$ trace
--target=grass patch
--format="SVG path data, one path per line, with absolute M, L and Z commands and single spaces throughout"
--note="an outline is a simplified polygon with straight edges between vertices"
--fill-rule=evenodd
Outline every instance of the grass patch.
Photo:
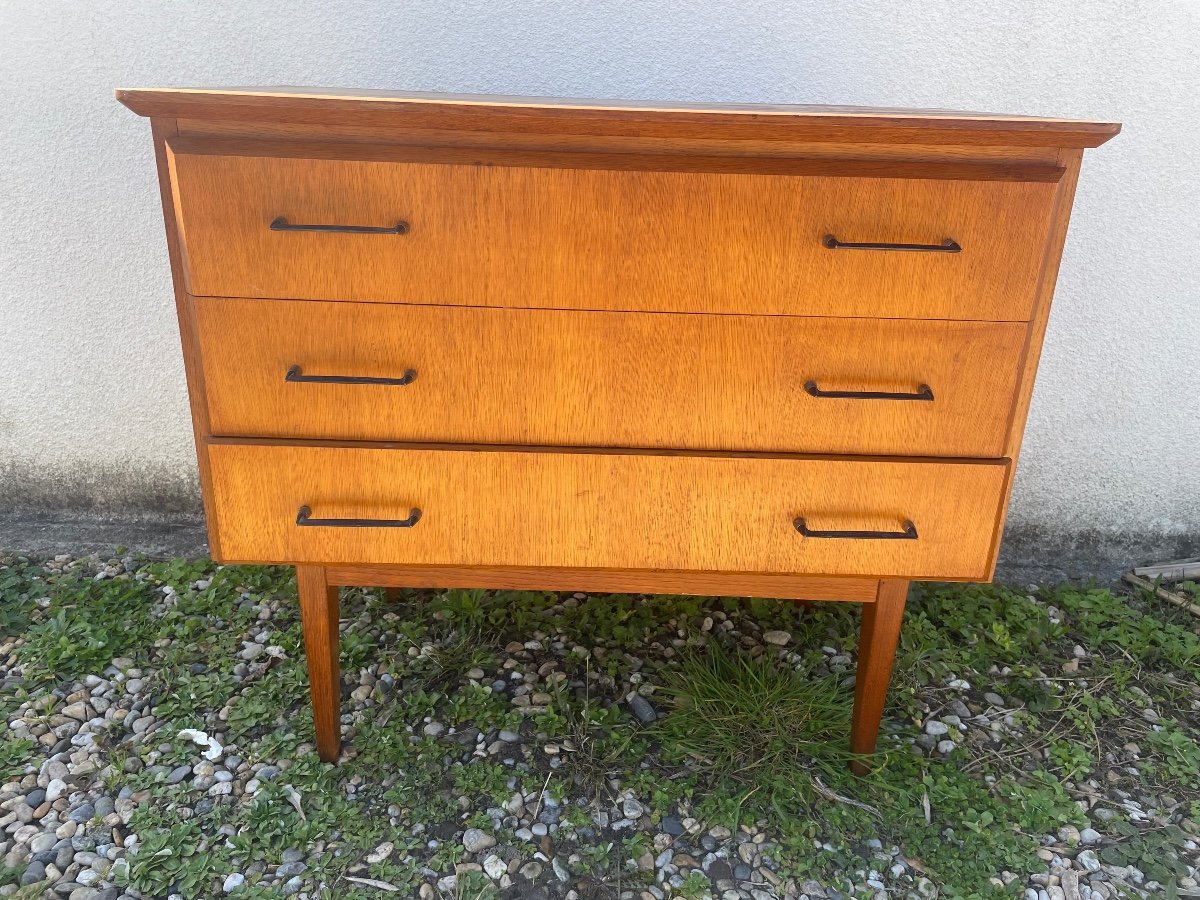
M 21 777 L 24 773 L 28 764 L 37 761 L 36 744 L 32 741 L 7 735 L 0 742 L 0 783 Z
M 1193 714 L 1187 727 L 1170 722 L 1154 727 L 1130 714 L 1149 704 L 1144 685 L 1152 674 L 1195 677 L 1195 633 L 1160 621 L 1104 590 L 1062 588 L 1038 598 L 997 586 L 932 586 L 917 591 L 906 619 L 889 708 L 893 726 L 882 734 L 876 769 L 866 779 L 848 776 L 846 740 L 852 697 L 837 675 L 822 676 L 811 646 L 827 641 L 837 651 L 854 633 L 819 607 L 803 626 L 793 628 L 801 664 L 712 642 L 663 671 L 660 692 L 671 699 L 671 715 L 656 728 L 663 758 L 696 778 L 697 809 L 709 820 L 735 827 L 768 821 L 783 834 L 780 870 L 837 884 L 864 865 L 864 834 L 898 846 L 950 896 L 1011 894 L 992 879 L 997 872 L 1037 870 L 1036 850 L 1063 825 L 1085 826 L 1075 781 L 1102 773 L 1115 735 L 1141 739 L 1145 758 L 1139 770 L 1150 783 L 1181 790 L 1200 767 Z M 937 698 L 972 690 L 970 681 L 991 685 L 1003 670 L 996 687 L 1016 704 L 1014 736 L 1008 742 L 942 758 L 913 755 L 903 738 L 905 720 L 917 724 L 946 705 Z M 1159 861 L 1171 839 L 1149 839 L 1134 825 L 1135 836 L 1113 854 L 1168 876 L 1172 872 Z M 1094 648 L 1080 672 L 1076 641 Z M 1142 654 L 1133 670 L 1126 668 L 1130 646 Z M 1170 693 L 1153 700 L 1160 708 L 1169 705 Z
M 822 774 L 828 779 L 840 779 L 851 758 L 846 744 L 852 695 L 839 688 L 834 678 L 809 678 L 769 656 L 753 656 L 743 651 L 728 651 L 714 643 L 705 654 L 688 654 L 677 669 L 668 674 L 662 692 L 672 700 L 673 712 L 659 730 L 659 738 L 674 760 L 713 780 L 731 779 L 762 795 L 761 801 L 769 806 L 814 799 L 813 778 Z M 794 777 L 802 769 L 809 778 Z
M 90 581 L 68 574 L 51 581 L 50 603 L 45 616 L 28 630 L 25 643 L 18 651 L 18 657 L 35 678 L 47 681 L 72 679 L 102 671 L 114 657 L 143 654 L 154 630 L 147 610 L 152 604 L 151 587 L 127 578 Z
M 1113 596 L 1111 592 L 1100 588 L 1080 589 L 1061 587 L 1045 591 L 1044 600 L 1064 612 L 1074 633 L 1093 649 L 1115 651 L 1145 669 L 1178 673 L 1200 685 L 1200 637 L 1195 630 L 1195 619 L 1173 607 L 1158 603 L 1153 615 Z
M 0 638 L 13 637 L 22 634 L 29 625 L 37 600 L 47 595 L 43 569 L 35 564 L 11 559 L 7 565 L 0 566 Z
M 706 654 L 687 656 L 665 685 L 673 710 L 658 730 L 666 760 L 688 768 L 700 779 L 696 791 L 707 819 L 735 828 L 767 820 L 782 831 L 786 851 L 779 857 L 784 871 L 837 884 L 864 861 L 859 850 L 866 834 L 899 844 L 920 866 L 948 884 L 988 893 L 990 873 L 1036 864 L 1037 839 L 1020 833 L 1023 826 L 1035 833 L 1081 819 L 1078 810 L 1046 772 L 1022 785 L 1010 779 L 989 786 L 954 765 L 920 760 L 893 744 L 875 759 L 873 772 L 862 779 L 848 773 L 851 756 L 846 745 L 852 697 L 834 678 L 812 679 L 771 656 L 754 656 L 713 645 Z

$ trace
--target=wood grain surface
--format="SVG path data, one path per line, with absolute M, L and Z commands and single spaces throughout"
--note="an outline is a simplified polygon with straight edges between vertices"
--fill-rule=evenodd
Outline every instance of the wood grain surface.
M 225 561 L 266 562 L 590 567 L 935 578 L 976 578 L 987 566 L 1007 464 L 1003 462 L 911 462 L 874 459 L 585 452 L 323 446 L 212 440 L 206 444 Z M 799 515 L 814 529 L 900 530 L 905 519 L 916 524 L 917 541 L 803 538 L 792 525 Z M 413 528 L 301 527 L 295 521 L 302 505 L 318 518 L 406 519 L 415 507 L 423 513 Z
M 176 144 L 240 142 L 270 142 L 280 146 L 311 147 L 321 143 L 342 152 L 351 145 L 371 147 L 373 152 L 382 146 L 415 151 L 446 150 L 469 150 L 491 160 L 499 152 L 514 150 L 542 154 L 558 153 L 571 157 L 594 154 L 653 155 L 674 158 L 691 155 L 732 157 L 750 169 L 756 164 L 784 160 L 812 162 L 818 160 L 889 161 L 902 165 L 920 162 L 980 165 L 1022 165 L 1057 167 L 1060 150 L 1052 146 L 1032 146 L 864 143 L 824 141 L 723 140 L 714 133 L 686 138 L 594 133 L 549 135 L 525 131 L 447 130 L 431 127 L 394 129 L 349 125 L 180 118 Z
M 997 523 L 997 535 L 988 569 L 988 580 L 993 576 L 998 557 L 1000 540 L 1005 524 L 1016 471 L 1015 463 L 1019 456 L 1034 388 L 1038 365 L 1048 322 L 1082 161 L 1082 150 L 1062 150 L 1059 161 L 1067 173 L 1057 188 L 1050 232 L 1044 256 L 1035 299 L 1034 313 L 1027 336 L 1020 367 L 1020 379 L 1008 433 L 1008 443 L 1004 454 L 1015 462 L 1007 476 L 1001 513 Z
M 296 577 L 304 638 L 317 750 L 321 760 L 334 763 L 340 754 L 340 719 L 339 712 L 341 697 L 340 668 L 339 602 L 338 587 L 327 580 L 325 569 L 313 566 L 297 566 Z
M 344 565 L 327 567 L 327 577 L 334 584 L 423 588 L 479 588 L 544 591 L 576 591 L 607 594 L 618 593 L 768 598 L 872 603 L 877 597 L 878 580 L 864 578 L 760 573 L 648 570 L 600 568 L 489 566 L 439 566 L 402 564 L 398 565 Z
M 459 166 L 806 176 L 967 181 L 1058 182 L 1064 174 L 1053 155 L 1041 162 L 1030 158 L 948 155 L 933 159 L 901 158 L 881 154 L 882 148 L 872 148 L 873 154 L 848 158 L 827 153 L 780 156 L 691 152 L 633 152 L 627 149 L 612 151 L 564 152 L 558 149 L 483 146 L 415 145 L 404 143 L 337 142 L 320 139 L 308 139 L 298 134 L 284 141 L 223 136 L 176 136 L 171 142 L 172 151 L 178 155 L 193 155 L 438 164 Z
M 160 118 L 151 121 L 159 194 L 165 229 L 166 245 L 170 264 L 174 304 L 179 328 L 180 346 L 187 388 L 193 441 L 197 453 L 199 486 L 207 524 L 209 549 L 215 556 L 220 554 L 220 537 L 215 525 L 206 455 L 201 451 L 201 440 L 211 433 L 208 420 L 199 346 L 185 284 L 184 248 L 177 222 L 169 172 L 167 140 L 177 136 L 177 124 L 174 119 Z
M 880 582 L 876 603 L 863 605 L 855 683 L 855 699 L 852 718 L 850 747 L 853 753 L 868 754 L 875 750 L 880 722 L 890 681 L 909 585 L 906 580 L 885 580 Z M 866 767 L 860 762 L 855 767 L 856 772 L 863 774 Z
M 186 243 L 189 287 L 195 295 L 353 300 L 486 306 L 1001 320 L 1025 321 L 1031 315 L 1056 186 L 1052 182 L 974 181 L 500 167 L 173 153 L 170 157 L 176 205 Z M 953 238 L 963 249 L 959 253 L 829 250 L 822 243 L 827 234 L 844 241 L 934 244 Z M 388 227 L 405 220 L 411 229 L 404 235 L 274 231 L 268 225 L 279 216 L 291 223 Z
M 225 436 L 739 450 L 970 457 L 1002 457 L 1026 325 L 1014 323 L 735 316 L 504 309 L 380 304 L 193 298 L 212 433 Z M 306 374 L 397 378 L 410 368 L 418 374 L 410 385 L 290 383 L 283 376 L 295 364 Z M 923 383 L 932 389 L 934 401 L 814 398 L 803 387 L 811 379 L 823 390 L 916 392 Z
M 276 122 L 362 126 L 399 130 L 419 128 L 541 133 L 546 135 L 612 133 L 684 140 L 696 136 L 720 136 L 728 140 L 815 141 L 858 141 L 866 143 L 930 143 L 975 146 L 1005 145 L 1022 146 L 1091 147 L 1102 144 L 1121 130 L 1118 124 L 943 110 L 868 108 L 864 107 L 612 100 L 407 93 L 363 90 L 280 87 L 272 88 L 165 88 L 117 89 L 117 99 L 140 115 L 265 123 Z

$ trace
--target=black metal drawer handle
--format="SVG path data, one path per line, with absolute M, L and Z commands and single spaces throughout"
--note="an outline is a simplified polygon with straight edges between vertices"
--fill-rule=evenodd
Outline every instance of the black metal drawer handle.
M 919 244 L 868 242 L 842 242 L 832 235 L 826 235 L 823 240 L 823 245 L 829 249 L 884 250 L 901 251 L 936 252 L 957 253 L 961 251 L 961 247 L 955 240 L 947 238 L 941 244 Z
M 366 234 L 406 234 L 410 228 L 408 222 L 401 220 L 391 227 L 348 225 L 301 224 L 289 223 L 285 217 L 279 216 L 270 223 L 270 229 L 274 231 L 326 232 Z
M 406 370 L 402 377 L 396 378 L 360 376 L 318 375 L 305 375 L 299 365 L 291 365 L 285 375 L 285 381 L 291 382 L 337 384 L 359 384 L 392 385 L 404 386 L 413 382 L 417 376 L 416 371 L 412 369 Z
M 418 508 L 411 509 L 407 519 L 364 519 L 342 518 L 312 518 L 309 506 L 303 506 L 299 509 L 296 519 L 296 526 L 340 527 L 409 528 L 415 526 L 422 516 L 422 511 Z
M 821 531 L 808 528 L 803 517 L 799 517 L 794 520 L 795 529 L 804 537 L 811 538 L 869 539 L 876 540 L 918 540 L 918 535 L 915 525 L 909 520 L 903 521 L 903 531 L 896 532 L 880 531 L 851 531 L 837 530 Z
M 934 397 L 931 387 L 926 384 L 918 385 L 918 391 L 914 393 L 896 392 L 821 390 L 813 379 L 805 383 L 804 388 L 807 393 L 816 398 L 866 399 L 934 401 Z

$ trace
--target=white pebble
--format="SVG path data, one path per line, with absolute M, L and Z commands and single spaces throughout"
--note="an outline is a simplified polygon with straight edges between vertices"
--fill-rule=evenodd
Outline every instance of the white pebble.
M 483 868 L 487 875 L 494 880 L 500 879 L 503 875 L 507 874 L 507 864 L 497 856 L 493 854 L 487 857 L 483 863 Z

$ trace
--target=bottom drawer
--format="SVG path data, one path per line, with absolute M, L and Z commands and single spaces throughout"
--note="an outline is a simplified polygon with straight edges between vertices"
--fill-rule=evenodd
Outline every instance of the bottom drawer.
M 491 566 L 554 566 L 878 576 L 885 577 L 987 579 L 1007 462 L 921 462 L 835 458 L 503 449 L 274 445 L 213 440 L 207 446 L 218 553 L 224 561 L 335 564 L 425 564 Z M 421 510 L 411 528 L 382 523 L 408 520 L 413 509 Z M 297 521 L 302 507 L 310 511 L 304 525 Z

